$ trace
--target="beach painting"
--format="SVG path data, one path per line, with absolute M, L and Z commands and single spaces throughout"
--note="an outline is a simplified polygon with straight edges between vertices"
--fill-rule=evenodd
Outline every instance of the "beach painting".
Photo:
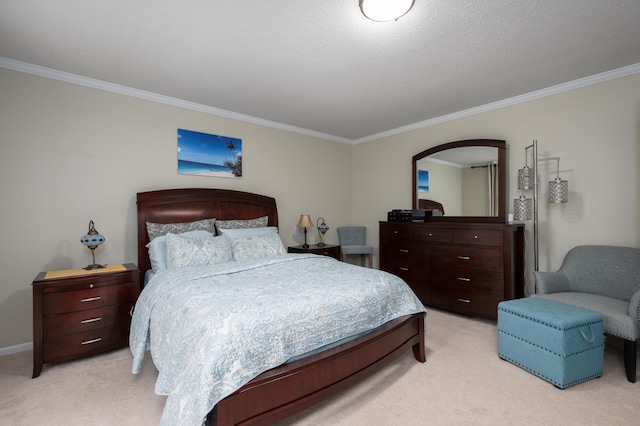
M 216 177 L 237 178 L 242 178 L 242 140 L 237 138 L 216 135 L 181 129 L 178 129 L 178 173 L 181 174 Z
M 418 173 L 418 190 L 424 192 L 429 192 L 429 172 L 426 170 L 419 170 Z

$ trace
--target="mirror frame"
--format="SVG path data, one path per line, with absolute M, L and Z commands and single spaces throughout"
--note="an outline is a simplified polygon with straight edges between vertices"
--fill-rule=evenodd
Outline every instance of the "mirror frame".
M 498 223 L 506 223 L 506 170 L 507 166 L 506 161 L 506 143 L 504 140 L 484 139 L 471 139 L 451 142 L 433 147 L 414 155 L 412 159 L 412 209 L 418 209 L 418 171 L 417 162 L 422 159 L 433 154 L 450 149 L 458 148 L 483 146 L 488 147 L 494 147 L 498 149 L 498 216 L 427 216 L 424 221 L 443 222 L 475 222 Z

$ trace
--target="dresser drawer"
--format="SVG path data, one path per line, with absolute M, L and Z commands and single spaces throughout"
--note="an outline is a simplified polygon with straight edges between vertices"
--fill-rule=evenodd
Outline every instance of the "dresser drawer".
M 404 239 L 392 239 L 385 243 L 381 248 L 385 261 L 388 260 L 394 259 L 402 261 L 411 260 L 426 262 L 430 261 L 429 260 L 431 247 L 429 246 L 422 245 L 415 241 Z
M 462 246 L 439 246 L 433 248 L 431 254 L 432 262 L 434 266 L 445 267 L 452 269 L 469 268 L 479 269 L 496 272 L 504 272 L 504 257 L 502 249 L 477 248 Z
M 93 353 L 97 353 L 116 348 L 126 346 L 128 343 L 129 327 L 104 327 L 97 329 L 86 331 L 86 332 L 56 336 L 46 335 L 44 339 L 44 363 L 63 361 L 75 358 Z
M 397 276 L 406 282 L 420 300 L 424 303 L 428 302 L 430 295 L 429 277 L 428 273 L 425 273 L 424 268 L 414 263 L 397 263 L 399 264 L 392 263 L 388 268 L 382 269 L 385 271 Z
M 458 244 L 477 245 L 501 247 L 503 246 L 503 232 L 499 230 L 471 229 L 453 229 L 453 243 Z
M 398 276 L 408 282 L 412 282 L 416 280 L 420 280 L 425 274 L 423 265 L 410 259 L 389 259 L 384 265 L 383 270 Z
M 436 307 L 472 315 L 478 315 L 486 318 L 497 319 L 497 304 L 503 300 L 502 295 L 473 289 L 464 289 L 457 286 L 453 288 L 432 287 L 430 304 Z
M 380 223 L 380 239 L 390 240 L 393 239 L 412 239 L 413 227 L 409 226 L 405 223 L 393 223 Z
M 467 289 L 489 293 L 502 294 L 504 289 L 504 274 L 500 272 L 495 272 L 484 270 L 460 268 L 462 269 L 452 269 L 440 266 L 434 266 L 432 274 L 432 286 L 445 289 L 450 288 L 454 288 L 462 290 Z
M 417 239 L 424 243 L 451 243 L 453 238 L 452 229 L 433 227 L 416 227 L 415 231 L 413 234 L 415 239 Z
M 123 327 L 128 328 L 130 324 L 132 303 L 115 305 L 94 309 L 80 311 L 62 314 L 58 314 L 45 316 L 43 325 L 45 335 L 54 336 L 83 332 L 90 330 L 107 327 Z
M 106 306 L 130 302 L 134 299 L 132 283 L 127 283 L 60 292 L 46 293 L 43 296 L 43 314 L 46 315 L 92 309 Z

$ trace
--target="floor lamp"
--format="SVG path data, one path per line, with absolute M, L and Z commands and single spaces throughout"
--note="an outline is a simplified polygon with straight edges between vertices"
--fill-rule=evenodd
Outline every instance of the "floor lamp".
M 533 219 L 534 251 L 534 270 L 539 271 L 539 249 L 538 226 L 538 202 L 539 194 L 538 171 L 538 163 L 542 161 L 556 161 L 556 178 L 548 183 L 548 203 L 568 203 L 568 181 L 562 180 L 559 176 L 559 161 L 560 157 L 552 157 L 538 158 L 537 139 L 533 143 L 525 148 L 525 167 L 518 170 L 518 187 L 522 192 L 519 198 L 514 199 L 514 220 L 529 220 Z M 524 191 L 533 189 L 533 199 L 525 197 Z M 528 167 L 529 152 L 532 148 L 532 167 Z

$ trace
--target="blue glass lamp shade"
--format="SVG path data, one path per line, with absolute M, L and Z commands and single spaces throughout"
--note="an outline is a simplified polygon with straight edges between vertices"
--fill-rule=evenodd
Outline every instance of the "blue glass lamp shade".
M 319 247 L 323 247 L 325 244 L 323 241 L 323 237 L 326 232 L 330 229 L 328 225 L 327 226 L 324 220 L 324 219 L 320 217 L 317 221 L 317 227 L 319 234 L 320 238 L 320 242 L 318 244 Z
M 100 245 L 105 242 L 105 237 L 100 234 L 94 227 L 94 222 L 91 220 L 89 223 L 89 230 L 87 234 L 81 237 L 81 243 L 87 246 L 91 251 L 92 255 L 93 263 L 84 268 L 84 269 L 88 270 L 104 268 L 106 265 L 96 265 L 95 260 L 95 249 Z

